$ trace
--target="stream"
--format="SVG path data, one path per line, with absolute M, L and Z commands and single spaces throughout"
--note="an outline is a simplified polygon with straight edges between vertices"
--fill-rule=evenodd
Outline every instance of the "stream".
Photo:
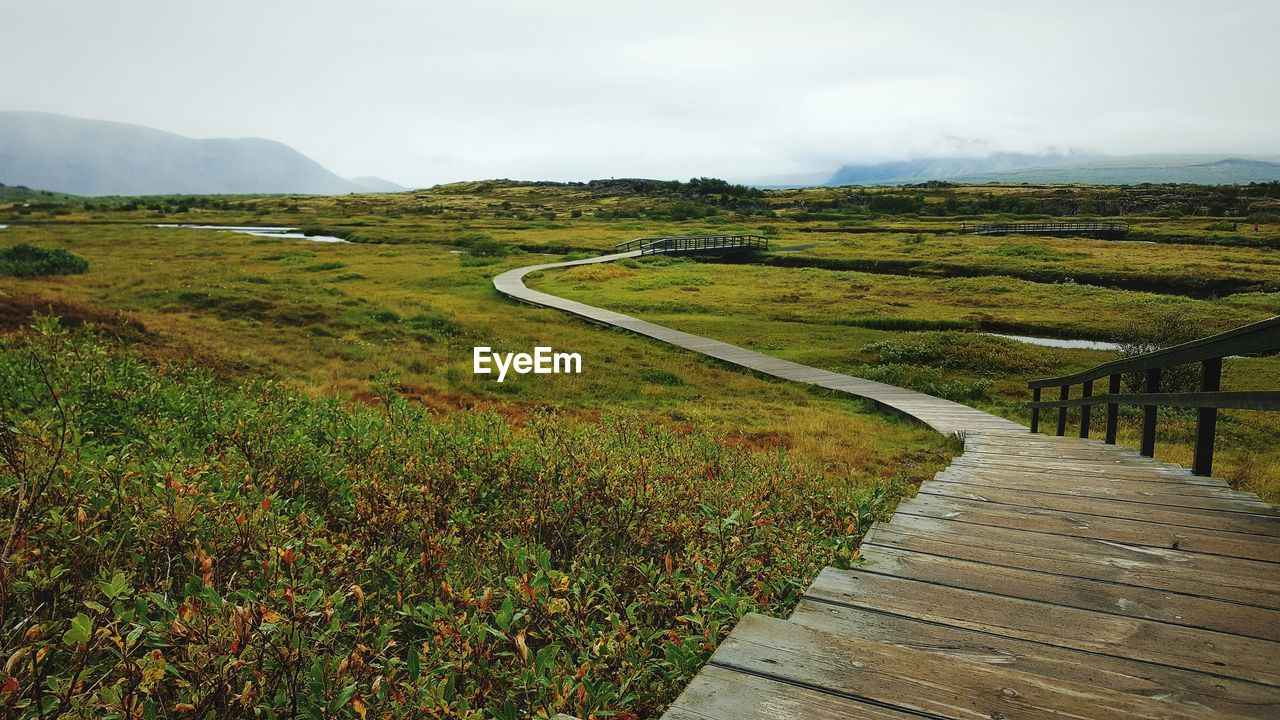
M 297 239 L 315 242 L 334 243 L 347 243 L 348 241 L 338 237 L 323 235 L 308 235 L 293 227 L 248 226 L 199 225 L 193 224 L 158 224 L 154 227 L 167 228 L 202 229 L 236 232 L 261 237 L 288 239 Z

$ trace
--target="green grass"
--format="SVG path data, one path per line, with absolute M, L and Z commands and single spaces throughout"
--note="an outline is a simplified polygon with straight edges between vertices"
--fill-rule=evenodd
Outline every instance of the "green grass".
M 687 265 L 640 264 L 622 274 L 603 268 L 572 268 L 532 282 L 540 290 L 630 314 L 668 326 L 756 349 L 785 359 L 902 386 L 980 407 L 1027 424 L 1028 380 L 1078 372 L 1115 357 L 1113 352 L 1040 347 L 978 334 L 979 330 L 1069 338 L 1120 340 L 1134 326 L 1152 325 L 1172 313 L 1207 335 L 1280 313 L 1280 293 L 1242 293 L 1215 300 L 1087 286 L 1038 283 L 1006 277 L 937 278 L 716 263 L 701 266 L 711 281 L 686 294 L 663 279 L 689 276 Z M 1265 438 L 1280 434 L 1280 418 L 1273 414 L 1226 411 L 1223 422 L 1231 426 L 1219 444 L 1217 474 L 1273 500 L 1280 497 L 1280 447 Z M 1280 386 L 1280 358 L 1228 360 L 1226 389 L 1273 389 Z M 1190 463 L 1193 419 L 1171 411 L 1160 427 L 1159 457 L 1184 464 Z M 1125 437 L 1137 431 L 1138 415 L 1126 413 L 1122 420 Z

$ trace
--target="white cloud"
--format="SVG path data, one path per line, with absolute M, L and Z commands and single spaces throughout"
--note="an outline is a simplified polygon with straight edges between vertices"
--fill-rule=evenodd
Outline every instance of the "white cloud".
M 84 2 L 0 3 L 0 61 L 7 71 L 0 109 L 44 110 L 148 125 L 192 136 L 259 136 L 282 140 L 345 175 L 378 174 L 409 185 L 483 177 L 571 179 L 634 175 L 681 177 L 704 174 L 743 177 L 832 168 L 848 160 L 885 160 L 925 154 L 1077 147 L 1099 152 L 1280 152 L 1280 93 L 1270 56 L 1280 3 L 1078 2 L 1071 5 L 981 2 L 657 2 L 625 4 L 592 2 L 224 2 L 211 5 L 154 0 L 117 4 Z

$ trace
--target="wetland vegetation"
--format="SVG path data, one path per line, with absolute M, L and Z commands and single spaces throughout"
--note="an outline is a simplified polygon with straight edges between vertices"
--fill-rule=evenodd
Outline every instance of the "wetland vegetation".
M 766 191 L 701 178 L 687 183 L 622 180 L 570 184 L 485 181 L 387 195 L 80 198 L 8 190 L 0 204 L 0 250 L 81 259 L 88 267 L 72 274 L 0 273 L 0 519 L 0 707 L 7 717 L 516 717 L 522 714 L 638 718 L 658 715 L 744 612 L 785 615 L 821 566 L 855 564 L 861 533 L 945 464 L 957 445 L 864 403 L 751 375 L 635 336 L 503 300 L 489 284 L 494 274 L 544 258 L 594 254 L 637 236 L 748 232 L 771 238 L 770 252 L 726 263 L 659 257 L 541 273 L 531 287 L 796 361 L 929 392 L 1026 422 L 1027 379 L 1077 371 L 1114 357 L 1116 351 L 1035 346 L 986 333 L 1162 344 L 1178 333 L 1207 334 L 1280 313 L 1280 183 L 1240 186 L 819 188 Z M 1280 499 L 1280 424 L 1262 413 L 1223 412 L 1218 470 L 1237 487 Z M 1126 219 L 1137 242 L 957 234 L 962 222 L 1048 217 Z M 544 344 L 583 355 L 582 374 L 509 377 L 502 385 L 470 372 L 472 346 L 508 353 Z M 1228 360 L 1223 389 L 1280 388 L 1277 358 Z M 1158 457 L 1189 463 L 1194 416 L 1168 410 L 1157 447 Z M 155 224 L 281 226 L 349 242 L 331 243 Z M 1124 416 L 1120 441 L 1134 444 L 1137 416 Z

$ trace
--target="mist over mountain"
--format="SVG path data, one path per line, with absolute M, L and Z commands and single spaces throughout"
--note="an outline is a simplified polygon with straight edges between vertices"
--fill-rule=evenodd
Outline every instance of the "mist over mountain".
M 999 172 L 960 175 L 951 179 L 969 182 L 997 182 L 1055 184 L 1067 183 L 1102 184 L 1178 183 L 1213 185 L 1220 184 L 1246 184 L 1252 182 L 1280 181 L 1280 158 L 1250 158 L 1197 155 L 1153 155 L 1145 156 L 1103 158 L 1081 163 L 1072 163 L 1049 167 L 1035 167 Z
M 971 175 L 1009 171 L 1034 167 L 1048 167 L 1079 159 L 1079 155 L 1009 153 L 1003 152 L 980 157 L 930 157 L 908 160 L 867 164 L 850 164 L 840 167 L 827 181 L 827 185 L 873 184 L 884 184 L 914 182 L 935 179 L 948 179 Z
M 349 181 L 370 192 L 401 192 L 411 189 L 380 177 L 374 176 L 359 176 L 348 179 Z
M 354 182 L 340 177 L 283 143 L 262 139 L 194 139 L 138 125 L 77 118 L 47 113 L 0 111 L 0 183 L 85 195 L 268 193 L 334 194 L 370 191 L 374 182 L 391 184 L 377 178 L 363 178 L 364 182 Z
M 1045 155 L 1010 153 L 996 153 L 983 157 L 938 157 L 869 164 L 853 164 L 842 166 L 826 181 L 826 185 L 849 185 L 904 184 L 935 180 L 982 183 L 991 182 L 1051 184 L 1060 183 L 1108 184 L 1166 183 L 1234 184 L 1280 180 L 1280 158 L 1249 158 L 1183 154 L 1128 156 L 1109 156 L 1077 154 Z

